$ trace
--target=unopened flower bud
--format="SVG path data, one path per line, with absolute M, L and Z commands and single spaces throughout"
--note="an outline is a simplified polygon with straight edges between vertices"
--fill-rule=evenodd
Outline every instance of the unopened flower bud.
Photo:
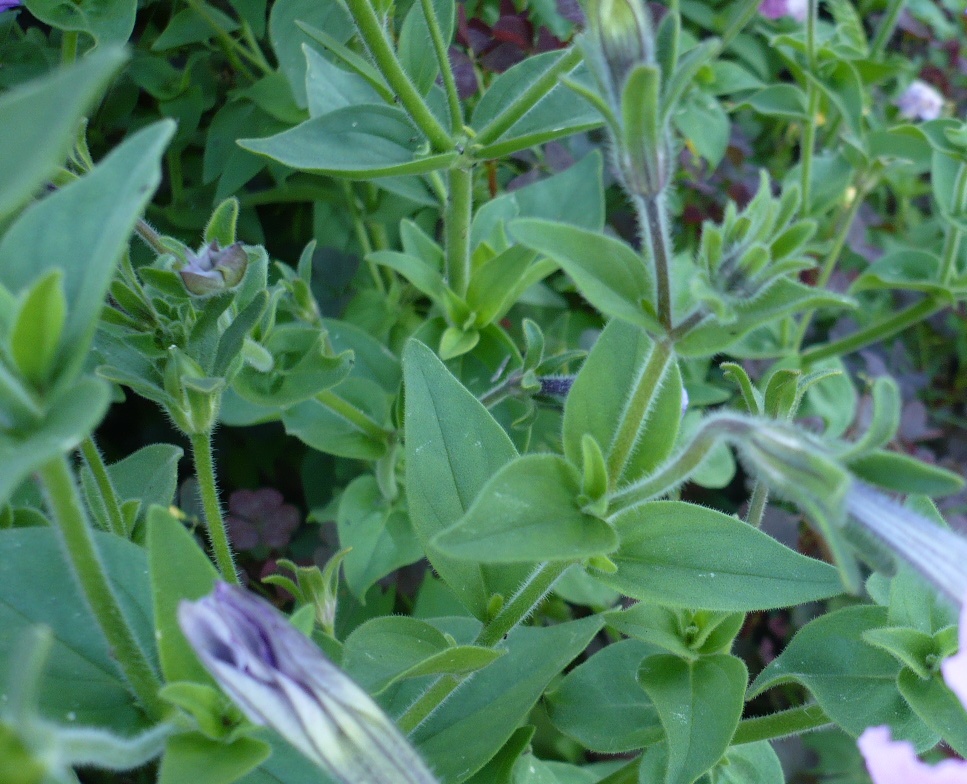
M 243 278 L 249 261 L 241 243 L 237 242 L 222 249 L 216 240 L 194 253 L 189 251 L 187 263 L 179 272 L 188 291 L 197 295 L 204 295 L 236 286 Z
M 589 18 L 595 45 L 603 62 L 597 64 L 606 68 L 606 74 L 599 73 L 598 77 L 612 99 L 613 106 L 618 104 L 627 76 L 637 64 L 655 62 L 655 51 L 652 22 L 650 12 L 643 0 L 595 0 L 590 9 Z
M 252 722 L 272 727 L 335 781 L 344 784 L 435 784 L 436 780 L 404 736 L 367 693 L 327 659 L 318 648 L 268 603 L 241 589 L 218 582 L 213 593 L 195 602 L 181 602 L 178 613 L 180 626 L 204 666 Z
M 848 472 L 833 459 L 822 445 L 791 426 L 776 422 L 757 426 L 743 437 L 735 440 L 736 447 L 752 472 L 779 496 L 801 504 L 805 501 L 837 516 L 850 481 Z

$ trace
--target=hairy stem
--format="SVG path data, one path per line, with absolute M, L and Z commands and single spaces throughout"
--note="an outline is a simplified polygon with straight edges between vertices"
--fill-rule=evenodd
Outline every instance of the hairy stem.
M 470 228 L 472 213 L 472 192 L 473 174 L 472 169 L 453 168 L 448 171 L 449 191 L 444 220 L 446 241 L 446 272 L 448 285 L 460 297 L 465 296 L 469 285 L 471 271 L 470 256 Z
M 80 450 L 86 463 L 92 474 L 96 484 L 108 518 L 111 532 L 119 536 L 126 538 L 128 534 L 121 509 L 120 502 L 101 454 L 92 436 L 89 436 L 81 442 Z
M 539 565 L 523 585 L 501 610 L 479 633 L 473 644 L 484 647 L 494 647 L 519 624 L 530 615 L 558 579 L 572 563 L 566 562 L 547 562 Z M 471 675 L 447 675 L 439 678 L 398 718 L 397 723 L 404 733 L 410 733 L 433 713 L 454 690 Z
M 218 496 L 211 436 L 210 432 L 191 434 L 192 455 L 207 525 L 208 536 L 217 567 L 223 579 L 234 584 L 240 584 L 227 534 L 226 527 Z
M 452 133 L 460 133 L 463 123 L 463 117 L 461 105 L 452 68 L 449 60 L 447 47 L 449 42 L 445 41 L 431 0 L 421 0 L 422 8 L 437 59 L 447 99 Z
M 638 211 L 642 234 L 643 246 L 650 254 L 655 276 L 656 290 L 656 305 L 658 320 L 668 332 L 672 330 L 672 305 L 670 267 L 673 255 L 664 193 L 662 192 L 653 197 L 636 196 L 634 200 Z
M 782 711 L 765 716 L 742 720 L 739 724 L 731 745 L 737 745 L 797 735 L 832 724 L 829 718 L 818 705 L 811 704 Z
M 73 473 L 65 456 L 59 456 L 44 465 L 39 471 L 39 478 L 64 549 L 65 555 L 98 624 L 109 644 L 111 652 L 127 682 L 148 714 L 156 718 L 163 714 L 164 708 L 157 696 L 160 682 L 123 613 L 108 578 L 82 504 Z
M 363 41 L 380 71 L 391 87 L 396 93 L 401 103 L 414 122 L 423 132 L 437 151 L 453 150 L 453 141 L 448 133 L 435 117 L 405 72 L 386 36 L 370 0 L 346 0 L 346 4 L 352 16 Z

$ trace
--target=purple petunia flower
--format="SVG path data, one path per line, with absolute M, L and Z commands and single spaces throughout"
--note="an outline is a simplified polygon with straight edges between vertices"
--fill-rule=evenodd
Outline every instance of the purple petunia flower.
M 206 669 L 252 722 L 271 727 L 339 784 L 436 784 L 436 780 L 404 736 L 369 695 L 323 655 L 317 646 L 287 621 L 272 605 L 244 590 L 219 582 L 211 594 L 195 602 L 182 601 L 177 611 L 180 627 Z
M 808 0 L 763 0 L 759 7 L 759 11 L 762 16 L 773 20 L 788 16 L 798 22 L 803 22 L 806 18 L 808 11 Z
M 944 99 L 941 93 L 931 85 L 921 80 L 914 80 L 903 93 L 896 102 L 902 116 L 908 119 L 925 121 L 934 120 L 940 117 L 944 103 Z
M 241 243 L 237 242 L 223 249 L 216 240 L 203 247 L 196 253 L 188 252 L 186 264 L 178 271 L 187 289 L 194 294 L 203 295 L 233 287 L 241 281 L 247 268 L 248 260 Z
M 22 6 L 22 0 L 0 0 L 0 13 Z

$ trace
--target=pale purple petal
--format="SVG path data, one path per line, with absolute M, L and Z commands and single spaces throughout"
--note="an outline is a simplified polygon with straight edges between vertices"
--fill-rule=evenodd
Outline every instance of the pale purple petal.
M 22 0 L 0 0 L 0 12 L 8 11 L 21 6 L 22 4 Z
M 940 117 L 944 103 L 944 98 L 933 86 L 921 80 L 914 80 L 896 102 L 902 116 L 908 119 L 930 121 Z
M 763 0 L 759 7 L 759 11 L 762 16 L 773 20 L 788 16 L 799 22 L 803 22 L 807 16 L 808 10 L 808 0 Z
M 859 738 L 858 745 L 874 784 L 967 784 L 967 762 L 960 760 L 945 760 L 936 765 L 929 765 L 919 760 L 912 744 L 907 741 L 893 741 L 890 728 L 885 726 L 869 727 Z

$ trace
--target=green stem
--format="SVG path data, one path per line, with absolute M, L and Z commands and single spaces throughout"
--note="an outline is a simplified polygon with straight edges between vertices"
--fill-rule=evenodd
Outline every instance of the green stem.
M 385 441 L 392 433 L 378 424 L 359 409 L 328 389 L 315 395 L 315 399 L 336 414 L 349 422 L 369 437 L 378 441 Z
M 668 341 L 660 340 L 655 342 L 649 357 L 636 381 L 635 387 L 623 410 L 613 439 L 608 451 L 607 468 L 612 491 L 614 489 L 636 447 L 642 426 L 646 419 L 662 380 L 673 358 L 672 346 Z
M 956 223 L 948 223 L 941 260 L 941 282 L 947 286 L 956 271 L 956 264 L 960 249 L 963 232 Z M 955 214 L 959 216 L 964 213 L 967 196 L 967 165 L 961 164 L 959 168 L 954 190 L 953 208 Z
M 825 288 L 830 279 L 845 245 L 850 231 L 857 215 L 865 200 L 866 196 L 874 186 L 878 178 L 878 172 L 874 177 L 858 188 L 843 217 L 832 245 L 825 258 L 816 282 L 815 287 L 819 289 Z M 815 313 L 815 308 L 805 312 L 797 328 L 794 349 L 798 353 Z
M 109 521 L 111 532 L 126 539 L 128 533 L 124 521 L 119 499 L 98 447 L 92 437 L 88 436 L 81 444 L 80 448 L 85 461 L 90 469 L 96 484 Z
M 869 326 L 839 340 L 813 347 L 802 353 L 803 368 L 827 358 L 851 353 L 871 344 L 884 340 L 900 332 L 910 326 L 929 317 L 943 308 L 945 303 L 932 296 L 927 296 L 923 300 L 892 316 Z
M 674 457 L 655 473 L 614 493 L 609 496 L 608 514 L 609 518 L 669 492 L 683 482 L 696 470 L 712 448 L 725 436 L 744 432 L 750 427 L 744 419 L 735 415 L 717 415 L 704 420 L 687 445 Z
M 445 214 L 446 264 L 447 281 L 451 289 L 460 297 L 465 297 L 469 285 L 471 272 L 470 253 L 470 231 L 473 197 L 472 191 L 473 177 L 472 169 L 453 168 L 448 171 L 449 192 Z
M 881 19 L 873 41 L 870 48 L 870 60 L 876 60 L 883 52 L 886 45 L 892 36 L 898 22 L 899 17 L 906 0 L 889 0 L 885 14 Z
M 756 480 L 750 500 L 749 508 L 746 519 L 746 522 L 756 528 L 761 527 L 763 517 L 769 498 L 769 489 L 762 481 Z
M 66 65 L 75 62 L 77 58 L 79 38 L 79 33 L 76 31 L 64 31 L 62 35 L 61 50 L 61 63 Z
M 426 21 L 438 62 L 447 99 L 450 118 L 451 128 L 454 133 L 459 133 L 463 125 L 463 117 L 461 104 L 452 68 L 448 56 L 447 43 L 444 38 L 431 0 L 421 0 L 423 14 Z
M 252 61 L 261 69 L 266 76 L 273 72 L 273 68 L 266 58 L 258 42 L 250 25 L 247 21 L 242 20 L 241 25 L 242 36 L 247 45 L 247 49 L 250 53 Z
M 56 527 L 60 535 L 66 557 L 99 626 L 108 641 L 112 654 L 125 678 L 145 710 L 151 717 L 159 718 L 164 712 L 163 705 L 157 696 L 160 681 L 148 661 L 123 613 L 108 578 L 83 508 L 73 474 L 65 456 L 61 455 L 47 463 L 39 470 L 39 477 Z
M 223 579 L 234 584 L 240 584 L 227 534 L 225 523 L 219 501 L 215 473 L 215 469 L 210 432 L 196 433 L 190 435 L 194 465 L 207 525 L 208 536 L 216 564 Z
M 508 130 L 529 111 L 558 84 L 559 78 L 573 70 L 582 59 L 582 52 L 576 47 L 571 47 L 536 80 L 483 127 L 474 138 L 474 144 L 482 147 L 492 143 Z
M 804 214 L 809 215 L 810 213 L 812 167 L 816 132 L 816 120 L 819 108 L 820 93 L 813 80 L 807 76 L 806 85 L 807 92 L 808 116 L 803 132 L 800 149 L 802 208 Z M 818 0 L 808 0 L 808 7 L 806 29 L 806 67 L 811 76 L 816 72 L 816 31 L 818 8 Z
M 738 745 L 761 741 L 781 738 L 800 734 L 832 724 L 829 718 L 818 705 L 813 704 L 785 710 L 770 715 L 741 720 L 732 741 L 732 745 Z
M 204 5 L 196 0 L 187 0 L 189 6 L 214 32 L 224 55 L 234 69 L 251 81 L 255 81 L 255 74 L 239 59 L 239 45 L 207 10 Z
M 635 197 L 635 203 L 638 210 L 644 248 L 650 255 L 654 271 L 656 288 L 656 306 L 658 319 L 668 332 L 672 331 L 672 304 L 670 270 L 673 255 L 664 194 L 662 191 L 654 197 Z
M 432 113 L 422 97 L 409 79 L 391 46 L 370 0 L 346 0 L 346 4 L 354 20 L 361 37 L 376 65 L 388 83 L 398 96 L 401 103 L 415 123 L 423 132 L 437 151 L 448 151 L 454 148 L 453 140 Z
M 169 252 L 161 240 L 160 234 L 148 223 L 143 219 L 139 219 L 135 227 L 137 235 L 153 250 L 159 255 Z
M 518 591 L 501 610 L 479 633 L 473 644 L 482 647 L 494 647 L 519 624 L 530 615 L 565 570 L 571 566 L 571 562 L 547 562 L 539 565 Z M 409 733 L 417 727 L 436 710 L 439 706 L 469 675 L 447 675 L 439 678 L 398 718 L 397 723 L 404 733 Z
M 363 220 L 358 206 L 355 193 L 350 180 L 343 180 L 342 185 L 344 192 L 346 204 L 353 224 L 354 232 L 376 288 L 379 293 L 385 297 L 386 289 L 384 281 L 377 265 L 368 258 L 373 249 Z

